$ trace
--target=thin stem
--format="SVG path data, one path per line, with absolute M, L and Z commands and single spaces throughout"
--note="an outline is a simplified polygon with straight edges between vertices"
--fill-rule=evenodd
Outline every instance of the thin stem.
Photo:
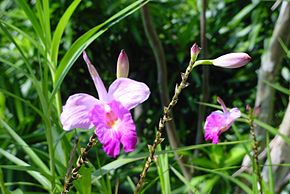
M 159 89 L 160 99 L 163 107 L 169 104 L 169 98 L 167 74 L 167 66 L 166 61 L 165 52 L 160 39 L 159 38 L 152 19 L 148 5 L 144 5 L 141 9 L 141 14 L 144 28 L 146 35 L 148 39 L 154 55 L 157 67 L 157 71 L 158 73 L 157 77 L 157 81 Z M 170 146 L 174 149 L 180 146 L 180 142 L 177 134 L 174 119 L 173 119 L 166 123 L 166 127 L 165 127 L 169 142 Z M 174 153 L 176 159 L 184 177 L 189 181 L 191 180 L 190 169 L 184 167 L 185 159 L 180 157 L 177 153 Z M 170 117 L 174 118 L 172 115 Z
M 194 67 L 200 64 L 201 63 L 194 63 L 196 62 L 191 60 L 187 68 L 185 73 L 182 73 L 181 78 L 182 76 L 182 80 L 180 84 L 176 86 L 174 95 L 171 100 L 167 107 L 164 107 L 163 114 L 164 115 L 160 118 L 159 123 L 158 129 L 156 133 L 155 139 L 153 145 L 148 145 L 149 151 L 149 155 L 145 163 L 142 171 L 140 175 L 140 178 L 137 184 L 135 189 L 134 194 L 138 194 L 142 187 L 148 170 L 151 164 L 154 160 L 154 155 L 157 147 L 164 139 L 165 138 L 161 138 L 162 134 L 164 128 L 166 123 L 170 120 L 171 120 L 170 115 L 170 113 L 172 109 L 176 104 L 178 100 L 178 97 L 183 89 L 188 86 L 187 80 L 191 72 Z
M 74 168 L 70 171 L 70 168 L 68 168 L 68 171 L 65 177 L 64 187 L 62 193 L 60 194 L 66 194 L 70 191 L 70 187 L 72 186 L 73 181 L 79 178 L 79 173 L 78 173 L 83 164 L 85 163 L 87 159 L 87 155 L 89 151 L 94 145 L 97 137 L 95 133 L 93 133 L 93 134 L 90 138 L 88 143 L 86 146 L 86 148 L 81 148 L 81 153 L 78 158 L 76 163 L 76 167 Z
M 259 158 L 258 160 L 259 155 L 258 146 L 259 148 L 258 140 L 257 142 L 256 135 L 254 129 L 254 120 L 253 116 L 250 115 L 249 122 L 250 129 L 250 133 L 254 142 L 253 143 L 252 147 L 253 151 L 254 162 L 255 172 L 258 178 L 258 180 L 260 188 L 259 187 L 260 194 L 263 194 L 262 181 L 261 173 L 259 163 Z

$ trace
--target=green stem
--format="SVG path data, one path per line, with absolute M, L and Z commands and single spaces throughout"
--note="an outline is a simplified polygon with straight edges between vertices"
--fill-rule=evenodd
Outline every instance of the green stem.
M 260 194 L 263 194 L 263 191 L 262 178 L 259 163 L 258 157 L 259 153 L 258 148 L 259 147 L 258 142 L 256 138 L 256 135 L 254 129 L 254 119 L 252 113 L 250 114 L 249 120 L 250 132 L 253 139 L 253 144 L 252 148 L 253 148 L 254 165 L 253 165 L 255 173 L 258 178 L 258 180 L 260 188 L 259 187 Z
M 3 172 L 1 168 L 0 169 L 0 187 L 3 194 L 10 194 L 10 193 L 6 188 L 4 183 Z

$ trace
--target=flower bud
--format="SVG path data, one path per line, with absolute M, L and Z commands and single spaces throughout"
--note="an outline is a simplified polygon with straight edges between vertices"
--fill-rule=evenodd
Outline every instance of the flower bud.
M 248 54 L 244 53 L 230 53 L 221 56 L 213 60 L 213 65 L 225 68 L 238 68 L 243 66 L 247 64 L 251 59 L 251 58 Z
M 128 77 L 129 69 L 129 61 L 127 55 L 124 50 L 121 50 L 121 51 L 118 58 L 117 65 L 117 78 L 123 77 L 127 78 Z
M 191 59 L 192 61 L 196 61 L 196 59 L 200 51 L 200 49 L 196 43 L 194 43 L 193 46 L 192 46 L 190 51 L 191 55 Z

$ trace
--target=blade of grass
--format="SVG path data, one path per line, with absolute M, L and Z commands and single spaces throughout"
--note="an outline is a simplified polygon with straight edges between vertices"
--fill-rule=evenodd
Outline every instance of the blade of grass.
M 145 159 L 148 155 L 148 153 L 142 153 L 132 156 L 128 156 L 125 158 L 120 158 L 101 167 L 101 169 L 94 172 L 92 175 L 95 178 L 91 179 L 96 181 L 101 175 L 103 175 L 113 170 L 115 170 L 125 165 L 136 161 Z M 173 153 L 176 152 L 178 153 L 190 150 L 199 149 L 212 146 L 214 145 L 210 143 L 206 144 L 203 144 L 187 146 L 181 147 L 176 149 L 166 150 L 156 152 L 156 156 L 164 154 L 172 154 L 167 156 L 173 157 L 174 156 Z M 243 143 L 250 142 L 250 140 L 243 140 L 243 141 L 223 142 L 222 142 L 216 145 L 218 146 L 231 145 L 239 144 Z
M 7 187 L 12 186 L 19 185 L 28 186 L 32 186 L 34 188 L 39 187 L 37 188 L 42 188 L 42 186 L 41 185 L 30 182 L 7 182 L 6 181 L 5 186 L 9 186 Z
M 279 83 L 271 83 L 265 80 L 262 81 L 271 87 L 284 94 L 290 96 L 290 90 L 281 86 Z
M 58 65 L 57 64 L 57 60 L 59 49 L 61 38 L 65 29 L 65 28 L 67 25 L 67 24 L 75 10 L 81 1 L 82 0 L 74 0 L 62 16 L 58 23 L 55 31 L 53 35 L 51 50 L 51 60 L 54 66 Z
M 7 190 L 6 186 L 8 185 L 5 185 L 4 180 L 3 172 L 1 166 L 0 169 L 0 187 L 3 194 L 12 194 Z
M 236 184 L 247 193 L 250 194 L 252 194 L 252 192 L 250 188 L 245 184 L 237 179 L 231 176 L 221 172 L 214 170 L 202 168 L 197 166 L 189 165 L 187 166 L 189 166 L 198 170 L 199 170 L 210 173 L 216 174 Z
M 269 180 L 269 190 L 273 193 L 275 193 L 274 181 L 273 177 L 272 162 L 270 146 L 269 147 L 270 143 L 270 140 L 269 133 L 267 130 L 266 137 L 266 151 L 268 164 L 266 165 L 268 165 L 268 169 L 269 175 L 268 174 Z
M 35 164 L 37 166 L 43 171 L 48 174 L 50 175 L 50 172 L 46 165 L 44 163 L 38 156 L 29 146 L 12 128 L 4 121 L 0 118 L 0 123 L 4 128 L 17 143 L 22 146 L 22 148 L 30 158 Z
M 45 41 L 43 32 L 40 24 L 37 18 L 37 17 L 34 12 L 30 9 L 30 4 L 29 6 L 26 0 L 16 0 L 17 3 L 22 9 L 26 14 L 28 18 L 32 24 L 33 27 L 38 36 L 42 41 L 43 42 Z
M 29 40 L 30 44 L 31 42 L 36 49 L 37 47 L 37 49 L 40 53 L 44 54 L 43 48 L 40 45 L 36 40 L 34 40 L 32 36 L 28 34 L 24 31 L 16 26 L 12 24 L 10 24 L 0 19 L 0 22 L 4 24 L 10 28 L 14 30 L 20 34 L 28 40 Z
M 7 37 L 15 46 L 19 52 L 24 61 L 24 62 L 29 73 L 29 75 L 32 81 L 36 81 L 36 79 L 33 72 L 31 68 L 28 60 L 20 46 L 19 46 L 15 40 L 12 35 L 8 30 L 4 23 L 3 24 L 0 20 L 0 27 L 3 31 Z
M 158 156 L 157 161 L 157 168 L 160 181 L 160 183 L 161 189 L 163 194 L 171 194 L 170 177 L 170 175 L 168 163 L 168 154 L 166 154 Z M 158 151 L 161 151 L 161 145 L 159 144 L 157 148 Z
M 8 91 L 1 88 L 0 87 L 0 92 L 4 93 L 6 95 L 14 98 L 24 103 L 25 104 L 33 110 L 42 117 L 43 117 L 43 115 L 41 111 L 36 107 L 33 105 L 28 101 Z
M 170 168 L 177 177 L 185 184 L 187 188 L 186 190 L 190 190 L 189 189 L 194 193 L 199 193 L 197 189 L 193 187 L 189 181 L 187 181 L 185 177 L 177 170 L 172 166 L 170 166 Z
M 46 33 L 46 39 L 47 51 L 49 54 L 51 47 L 51 40 L 52 42 L 51 37 L 50 16 L 50 12 L 49 1 L 47 0 L 42 0 L 42 4 L 43 10 L 42 8 L 43 14 L 44 29 Z
M 133 193 L 135 189 L 135 184 L 129 176 L 126 177 L 126 178 L 129 184 L 130 189 L 131 187 L 131 192 Z
M 26 172 L 29 174 L 42 185 L 45 190 L 51 190 L 51 185 L 47 178 L 42 175 L 39 172 L 31 171 L 30 170 Z M 4 156 L 9 160 L 14 163 L 21 166 L 30 166 L 30 165 L 13 155 L 6 151 L 1 148 L 0 149 L 0 153 Z

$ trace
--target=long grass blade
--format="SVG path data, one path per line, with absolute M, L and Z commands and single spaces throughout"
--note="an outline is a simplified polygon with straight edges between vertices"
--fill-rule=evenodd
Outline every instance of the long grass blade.
M 15 141 L 16 142 L 18 143 L 27 154 L 30 158 L 35 164 L 37 166 L 43 171 L 48 174 L 50 174 L 50 172 L 46 165 L 44 163 L 37 155 L 29 146 L 12 128 L 4 121 L 0 118 L 0 123 L 6 130 Z
M 51 59 L 54 65 L 56 66 L 57 64 L 57 60 L 59 49 L 60 41 L 66 26 L 67 26 L 67 24 L 75 10 L 81 1 L 82 0 L 76 0 L 71 3 L 71 4 L 67 9 L 61 18 L 58 23 L 55 31 L 53 35 L 51 50 Z
M 17 4 L 23 9 L 31 23 L 32 23 L 32 25 L 35 31 L 42 41 L 43 42 L 45 41 L 42 29 L 40 24 L 37 18 L 37 17 L 28 4 L 26 0 L 16 0 Z
M 51 190 L 51 185 L 49 180 L 38 172 L 29 170 L 29 171 L 26 172 L 29 174 L 42 185 L 45 190 Z M 1 148 L 0 149 L 0 153 L 4 156 L 10 161 L 18 165 L 23 166 L 30 166 L 29 164 L 20 159 L 6 151 Z

